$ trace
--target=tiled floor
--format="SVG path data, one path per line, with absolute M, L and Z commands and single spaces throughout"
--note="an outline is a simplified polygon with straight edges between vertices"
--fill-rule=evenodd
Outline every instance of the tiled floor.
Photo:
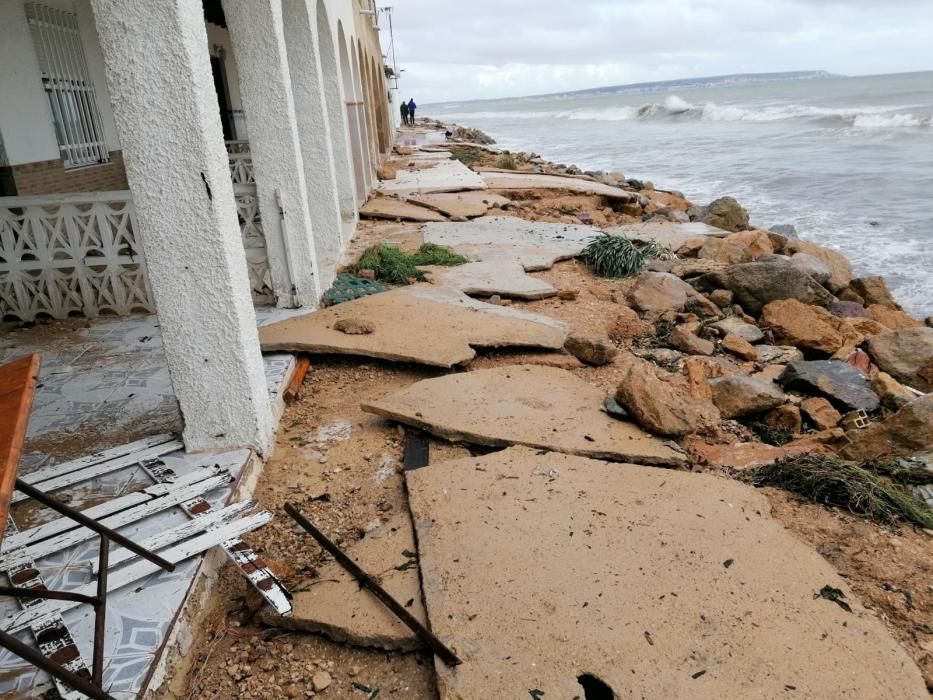
M 22 330 L 0 330 L 0 364 L 33 351 L 42 355 L 42 368 L 21 467 L 22 474 L 156 434 L 180 431 L 181 417 L 171 386 L 156 315 L 49 323 Z M 111 593 L 108 605 L 105 683 L 116 698 L 136 698 L 194 578 L 200 558 L 196 556 L 179 565 L 173 573 L 162 572 Z M 97 556 L 97 538 L 39 560 L 36 565 L 50 589 L 72 590 L 94 579 L 89 565 Z M 142 468 L 133 465 L 55 493 L 74 507 L 87 507 L 153 484 Z M 35 697 L 51 688 L 50 679 L 12 654 L 0 649 L 0 696 Z M 237 475 L 250 458 L 248 449 L 229 452 L 189 455 L 180 450 L 160 458 L 179 475 L 219 463 Z M 264 355 L 267 383 L 278 416 L 282 407 L 281 392 L 294 366 L 294 357 L 287 353 Z M 92 607 L 83 604 L 63 616 L 85 660 L 90 664 L 93 623 Z M 120 530 L 137 541 L 189 519 L 177 506 Z M 20 530 L 51 520 L 55 514 L 27 502 L 13 508 L 13 518 Z M 260 325 L 296 313 L 274 309 L 256 309 Z M 228 486 L 208 493 L 207 500 L 216 505 L 226 504 L 232 491 Z M 0 620 L 18 609 L 17 602 L 0 598 Z M 22 640 L 32 642 L 30 633 L 23 633 Z

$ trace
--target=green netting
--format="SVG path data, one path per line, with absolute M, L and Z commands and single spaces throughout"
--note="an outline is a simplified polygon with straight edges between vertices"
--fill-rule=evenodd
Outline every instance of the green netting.
M 370 295 L 388 291 L 391 287 L 381 282 L 362 278 L 346 273 L 339 273 L 332 286 L 323 295 L 323 306 L 329 306 Z

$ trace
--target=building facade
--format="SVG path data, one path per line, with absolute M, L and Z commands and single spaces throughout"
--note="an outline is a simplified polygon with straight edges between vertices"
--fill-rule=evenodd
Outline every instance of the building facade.
M 314 309 L 332 281 L 357 220 L 357 207 L 369 196 L 379 162 L 390 147 L 392 123 L 375 0 L 38 0 L 0 0 L 0 259 L 0 322 L 108 314 L 157 313 L 173 387 L 184 418 L 184 440 L 190 450 L 248 445 L 262 452 L 271 445 L 272 433 L 253 304 Z

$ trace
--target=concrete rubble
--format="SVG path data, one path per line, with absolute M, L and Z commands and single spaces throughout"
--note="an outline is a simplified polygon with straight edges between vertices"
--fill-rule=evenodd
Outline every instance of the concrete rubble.
M 393 220 L 399 219 L 420 222 L 427 222 L 432 221 L 437 222 L 446 221 L 447 217 L 434 210 L 404 201 L 388 197 L 375 197 L 366 202 L 359 210 L 360 216 L 366 218 L 388 219 Z
M 644 223 L 632 224 L 609 228 L 605 230 L 612 235 L 624 236 L 634 241 L 646 243 L 654 239 L 666 248 L 675 251 L 691 240 L 708 236 L 717 237 L 726 237 L 727 232 L 700 222 L 678 223 L 657 221 Z
M 413 632 L 368 591 L 361 588 L 357 581 L 338 563 L 332 562 L 320 568 L 316 577 L 298 586 L 293 598 L 293 613 L 288 616 L 279 616 L 267 608 L 262 611 L 263 622 L 271 626 L 301 631 L 320 632 L 335 640 L 356 645 L 392 650 L 410 650 L 420 648 L 421 644 Z M 397 600 L 407 604 L 408 609 L 421 623 L 426 623 L 426 615 L 422 601 L 414 536 L 410 517 L 406 513 L 396 515 L 349 548 L 346 553 L 365 571 L 379 575 L 380 584 Z
M 378 400 L 362 401 L 363 410 L 427 431 L 445 439 L 495 447 L 521 445 L 612 460 L 671 466 L 685 463 L 684 455 L 669 443 L 644 431 L 632 422 L 617 420 L 600 410 L 605 395 L 567 370 L 548 367 L 517 365 L 447 375 L 425 380 Z
M 596 677 L 617 697 L 776 698 L 791 692 L 802 697 L 927 698 L 920 671 L 879 621 L 855 600 L 847 584 L 822 557 L 771 519 L 766 498 L 745 485 L 721 477 L 617 464 L 517 447 L 485 456 L 440 463 L 406 474 L 418 538 L 426 604 L 434 632 L 464 660 L 454 669 L 436 661 L 440 698 L 583 698 L 581 683 Z M 851 613 L 819 594 L 828 587 L 838 590 L 851 607 Z
M 547 175 L 498 170 L 486 170 L 480 173 L 486 187 L 493 190 L 528 189 L 557 189 L 583 193 L 591 193 L 615 200 L 625 202 L 636 201 L 637 194 L 601 183 L 588 180 L 571 177 Z
M 260 343 L 264 351 L 290 351 L 364 356 L 400 362 L 411 362 L 440 367 L 451 367 L 468 362 L 476 356 L 475 348 L 530 347 L 557 350 L 563 347 L 568 331 L 563 323 L 547 317 L 477 301 L 453 289 L 422 284 L 401 288 L 351 301 L 268 325 L 260 329 Z M 346 318 L 372 326 L 372 332 L 359 334 L 339 331 L 333 326 Z
M 409 202 L 438 212 L 452 218 L 473 218 L 485 215 L 490 208 L 507 206 L 511 201 L 503 196 L 483 191 L 471 191 L 467 192 L 428 194 L 412 196 L 408 198 Z
M 481 190 L 487 188 L 484 179 L 457 160 L 450 159 L 449 155 L 445 158 L 438 157 L 417 159 L 408 158 L 412 164 L 419 167 L 397 169 L 395 179 L 381 181 L 376 189 L 382 193 L 403 195 L 445 192 L 455 192 L 467 190 Z

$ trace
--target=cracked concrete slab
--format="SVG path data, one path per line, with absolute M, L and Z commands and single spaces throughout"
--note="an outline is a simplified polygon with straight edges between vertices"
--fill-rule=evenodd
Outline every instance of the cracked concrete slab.
M 362 588 L 339 563 L 333 562 L 320 567 L 316 577 L 300 586 L 293 598 L 293 613 L 289 616 L 279 616 L 266 607 L 262 614 L 263 622 L 272 626 L 303 631 L 320 632 L 337 641 L 355 645 L 393 650 L 411 650 L 421 648 L 422 644 L 412 632 L 368 590 Z M 420 587 L 415 540 L 410 518 L 407 513 L 396 515 L 346 550 L 347 555 L 370 575 L 377 576 L 382 586 L 416 618 L 423 624 L 427 622 Z
M 587 673 L 604 681 L 618 697 L 667 698 L 928 698 L 920 671 L 875 615 L 856 602 L 848 585 L 820 555 L 772 520 L 767 500 L 748 486 L 717 476 L 610 463 L 524 448 L 513 448 L 481 457 L 439 463 L 405 474 L 417 533 L 425 598 L 432 629 L 464 662 L 453 669 L 435 661 L 441 700 L 468 698 L 583 698 L 578 677 Z M 851 612 L 819 594 L 826 587 L 839 590 Z
M 433 283 L 457 289 L 468 295 L 487 297 L 498 294 L 502 297 L 530 300 L 548 298 L 557 294 L 557 289 L 547 282 L 528 275 L 521 264 L 517 259 L 496 259 L 450 267 L 434 266 L 427 266 L 420 268 L 428 273 Z
M 418 205 L 432 209 L 447 216 L 471 218 L 482 216 L 492 207 L 507 205 L 512 201 L 503 196 L 482 191 L 468 191 L 470 192 L 428 194 L 411 196 L 407 200 Z
M 450 192 L 485 189 L 486 185 L 482 177 L 468 168 L 458 160 L 434 158 L 436 159 L 425 159 L 425 167 L 410 170 L 404 169 L 397 170 L 395 179 L 381 181 L 376 189 L 381 192 L 391 194 L 400 194 Z
M 728 236 L 730 232 L 699 222 L 679 223 L 659 221 L 624 225 L 607 229 L 607 234 L 624 236 L 637 242 L 647 242 L 653 239 L 674 252 L 690 239 L 707 236 L 722 237 Z
M 262 350 L 267 352 L 284 350 L 313 353 L 356 355 L 443 367 L 450 367 L 468 362 L 476 356 L 475 348 L 521 347 L 557 350 L 563 346 L 568 330 L 565 324 L 549 317 L 486 303 L 473 299 L 454 289 L 427 284 L 417 284 L 354 300 L 265 326 L 259 332 Z M 334 327 L 348 324 L 371 328 L 371 332 L 349 334 Z
M 514 365 L 454 374 L 424 380 L 377 401 L 363 401 L 362 410 L 425 430 L 446 439 L 496 447 L 520 445 L 613 460 L 660 465 L 678 465 L 686 463 L 685 455 L 670 443 L 646 432 L 634 423 L 613 418 L 601 410 L 605 394 L 567 370 L 540 366 Z
M 467 222 L 427 223 L 424 229 L 424 241 L 450 247 L 462 255 L 474 260 L 485 261 L 517 258 L 526 272 L 550 269 L 555 262 L 575 257 L 600 230 L 592 227 L 559 223 L 531 222 L 513 217 L 483 217 Z
M 359 210 L 360 217 L 395 220 L 399 219 L 418 222 L 440 222 L 447 221 L 447 218 L 437 211 L 409 202 L 387 197 L 375 197 L 366 202 Z
M 630 202 L 637 200 L 637 194 L 619 188 L 610 186 L 602 183 L 569 177 L 529 173 L 494 171 L 485 171 L 480 174 L 487 188 L 492 190 L 523 189 L 558 189 L 576 192 L 594 194 L 621 201 Z

